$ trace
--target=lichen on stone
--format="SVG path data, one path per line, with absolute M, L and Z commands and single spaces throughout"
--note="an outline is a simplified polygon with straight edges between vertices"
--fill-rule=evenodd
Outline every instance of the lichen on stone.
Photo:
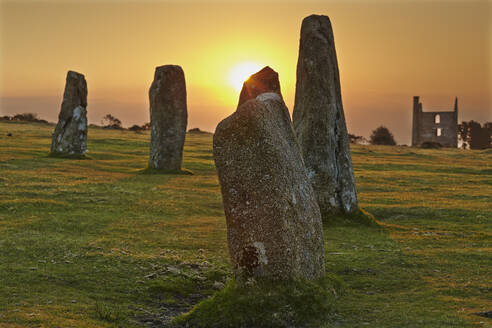
M 320 211 L 312 189 L 295 135 L 287 108 L 277 92 L 260 94 L 242 103 L 232 115 L 220 122 L 214 134 L 213 151 L 221 188 L 227 225 L 229 253 L 235 270 L 236 277 L 262 279 L 285 280 L 297 278 L 314 279 L 324 275 L 324 246 Z
M 184 73 L 180 66 L 172 65 L 165 65 L 156 68 L 153 82 L 149 90 L 151 136 L 149 160 L 148 162 L 149 168 L 163 170 L 181 170 L 183 148 L 186 134 L 187 118 L 187 110 L 186 89 Z
M 69 155 L 84 156 L 86 152 L 87 138 L 87 85 L 83 75 L 72 71 L 68 71 L 67 75 L 64 95 L 58 122 L 52 137 L 51 153 L 55 155 Z

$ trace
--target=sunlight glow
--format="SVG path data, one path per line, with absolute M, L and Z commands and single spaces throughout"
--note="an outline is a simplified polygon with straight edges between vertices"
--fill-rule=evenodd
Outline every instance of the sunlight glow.
M 232 87 L 238 92 L 241 90 L 244 81 L 248 79 L 251 75 L 263 68 L 263 65 L 255 62 L 242 62 L 234 67 L 229 73 L 229 81 Z

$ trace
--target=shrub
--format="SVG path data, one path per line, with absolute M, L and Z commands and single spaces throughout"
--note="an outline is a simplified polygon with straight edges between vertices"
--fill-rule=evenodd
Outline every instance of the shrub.
M 131 126 L 128 130 L 132 131 L 137 132 L 148 130 L 150 130 L 150 123 L 146 123 L 141 126 L 137 125 L 135 125 Z
M 492 147 L 492 123 L 488 122 L 484 123 L 483 128 L 480 123 L 472 120 L 466 123 L 465 121 L 458 125 L 458 134 L 459 138 L 463 141 L 465 148 L 468 147 L 471 149 L 484 149 Z
M 349 141 L 350 143 L 355 144 L 367 144 L 369 143 L 367 139 L 366 138 L 362 136 L 358 136 L 354 134 L 349 133 L 348 135 Z
M 122 127 L 122 123 L 119 119 L 115 117 L 110 114 L 108 114 L 104 116 L 101 122 L 103 128 L 114 129 L 123 129 Z
M 29 122 L 44 123 L 48 123 L 48 121 L 41 119 L 38 118 L 36 113 L 21 113 L 23 114 L 18 114 L 11 116 L 4 116 L 3 115 L 2 120 L 9 121 L 18 121 Z
M 396 145 L 393 135 L 389 130 L 389 129 L 383 126 L 378 127 L 375 131 L 373 131 L 370 137 L 370 143 L 374 145 Z

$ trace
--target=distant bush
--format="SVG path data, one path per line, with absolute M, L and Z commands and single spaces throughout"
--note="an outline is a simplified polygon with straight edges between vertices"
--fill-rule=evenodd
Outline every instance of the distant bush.
M 127 129 L 131 131 L 138 132 L 143 131 L 150 130 L 150 124 L 149 122 L 140 126 L 138 125 L 134 125 L 129 128 Z
M 477 149 L 481 149 L 492 148 L 492 123 L 488 122 L 484 123 L 483 128 L 480 123 L 472 120 L 467 122 L 465 121 L 458 125 L 458 133 L 459 139 L 463 140 L 463 148 Z
M 350 133 L 348 134 L 349 140 L 349 142 L 353 144 L 367 144 L 369 143 L 366 138 L 362 137 L 364 136 L 358 136 Z
M 102 124 L 103 128 L 110 129 L 123 129 L 122 124 L 122 123 L 119 119 L 115 117 L 110 114 L 108 114 L 104 116 L 101 122 L 101 126 Z
M 200 130 L 199 128 L 193 128 L 188 130 L 188 133 L 197 134 L 210 134 L 210 132 Z
M 370 137 L 370 143 L 374 145 L 396 145 L 393 135 L 389 130 L 389 129 L 383 126 L 379 126 L 376 130 L 372 131 L 372 133 Z
M 36 113 L 23 113 L 21 114 L 16 114 L 12 116 L 4 116 L 0 118 L 0 120 L 5 121 L 20 121 L 27 122 L 46 123 L 50 123 L 46 120 L 38 118 Z
M 348 133 L 348 135 L 350 143 L 354 143 L 358 140 L 362 139 L 363 138 L 362 136 L 358 136 L 350 133 Z

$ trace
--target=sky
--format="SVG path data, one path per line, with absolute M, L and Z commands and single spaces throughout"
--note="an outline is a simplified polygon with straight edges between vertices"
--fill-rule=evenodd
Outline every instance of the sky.
M 156 66 L 174 64 L 182 66 L 186 77 L 188 106 L 188 127 L 214 132 L 217 123 L 235 111 L 242 78 L 267 64 L 279 73 L 282 93 L 289 110 L 293 108 L 300 27 L 303 18 L 311 14 L 327 14 L 332 22 L 340 72 L 343 104 L 349 132 L 367 137 L 380 125 L 387 126 L 400 144 L 409 144 L 411 139 L 412 96 L 420 95 L 424 110 L 452 110 L 455 96 L 459 99 L 459 120 L 492 121 L 492 2 L 487 0 L 443 1 L 377 1 L 372 0 L 320 1 L 223 1 L 183 0 L 179 1 L 55 0 L 0 0 L 0 114 L 37 113 L 39 117 L 56 122 L 59 113 L 67 70 L 74 70 L 85 75 L 88 86 L 88 123 L 100 124 L 102 117 L 109 113 L 121 120 L 126 127 L 150 121 L 148 93 Z

